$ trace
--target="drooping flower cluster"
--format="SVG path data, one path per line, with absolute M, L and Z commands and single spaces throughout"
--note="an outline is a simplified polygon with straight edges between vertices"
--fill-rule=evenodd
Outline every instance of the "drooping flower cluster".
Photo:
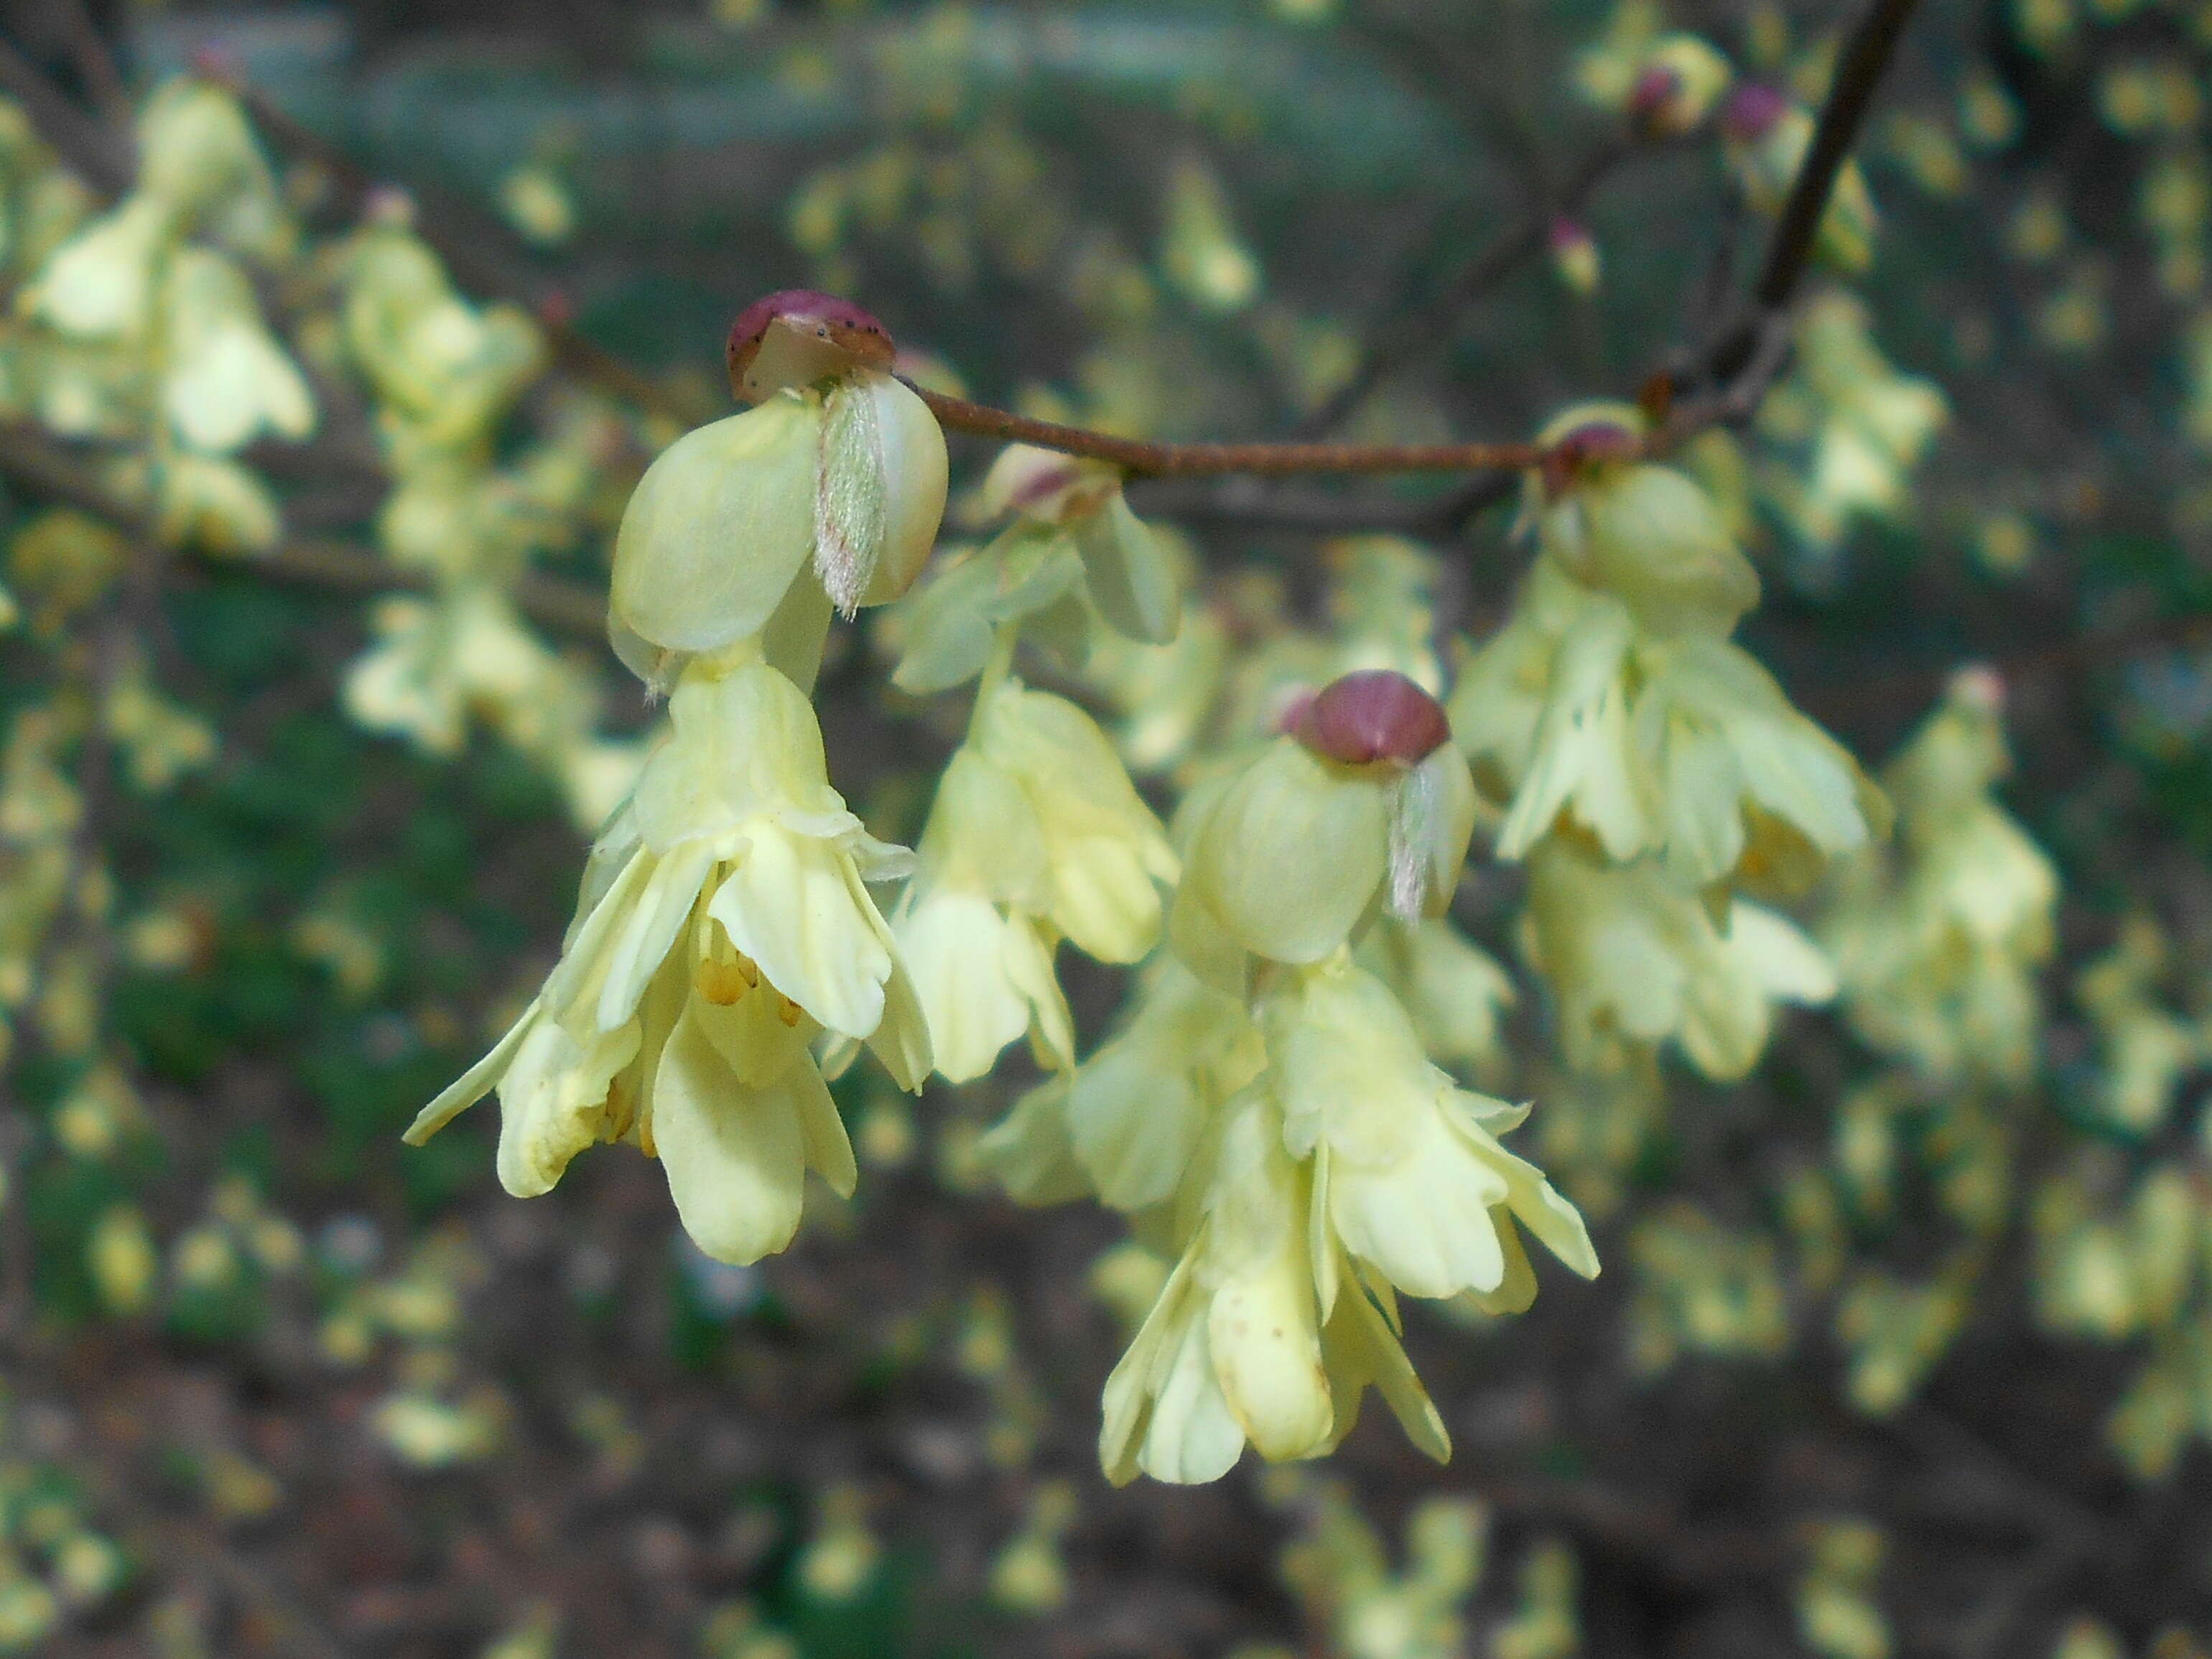
M 298 238 L 264 156 L 233 93 L 211 80 L 185 76 L 162 86 L 140 112 L 135 138 L 143 163 L 133 185 L 111 210 L 94 215 L 80 190 L 26 194 L 40 210 L 23 228 L 32 253 L 44 252 L 15 299 L 18 321 L 0 346 L 7 402 L 64 436 L 139 441 L 141 455 L 115 467 L 112 486 L 149 507 L 167 538 L 221 553 L 259 551 L 278 537 L 278 507 L 264 482 L 235 457 L 257 437 L 301 441 L 314 428 L 317 411 L 306 379 L 265 323 L 248 269 L 277 270 L 293 257 Z M 19 142 L 25 172 L 58 182 Z
M 1340 678 L 1292 713 L 1291 729 L 1188 797 L 1176 824 L 1185 866 L 1169 922 L 1170 951 L 1149 969 L 1126 1029 L 1077 1071 L 1031 1092 L 985 1143 L 1016 1195 L 1041 1202 L 1091 1191 L 1167 1241 L 1177 1261 L 1107 1389 L 1100 1454 L 1109 1476 L 1202 1482 L 1224 1473 L 1249 1442 L 1269 1460 L 1318 1455 L 1351 1431 L 1364 1388 L 1375 1383 L 1417 1444 L 1442 1459 L 1449 1437 L 1398 1342 L 1395 1296 L 1469 1297 L 1498 1311 L 1525 1307 L 1535 1284 L 1518 1229 L 1525 1225 L 1578 1273 L 1597 1269 L 1582 1221 L 1534 1169 L 1498 1142 L 1526 1113 L 1457 1087 L 1430 1059 L 1412 1018 L 1390 988 L 1354 960 L 1354 945 L 1385 916 L 1410 926 L 1441 912 L 1456 885 L 1475 811 L 1473 785 L 1436 702 L 1401 674 L 1376 670 Z
M 475 307 L 458 293 L 438 257 L 413 230 L 410 204 L 386 191 L 371 199 L 364 224 L 335 255 L 335 334 L 349 362 L 373 390 L 378 439 L 394 486 L 377 518 L 378 541 L 394 563 L 431 576 L 431 597 L 388 597 L 371 614 L 377 641 L 355 662 L 344 684 L 348 709 L 367 728 L 403 735 L 427 753 L 451 757 L 463 749 L 473 716 L 560 780 L 576 823 L 595 831 L 635 780 L 640 757 L 633 746 L 599 737 L 599 678 L 544 644 L 522 621 L 513 591 L 533 553 L 565 539 L 592 471 L 589 459 L 611 443 L 606 416 L 580 406 L 548 436 L 505 465 L 495 459 L 501 427 L 519 398 L 543 372 L 546 354 L 538 327 L 514 306 Z
M 1542 434 L 1553 459 L 1528 483 L 1522 517 L 1539 548 L 1511 620 L 1465 665 L 1453 697 L 1454 729 L 1484 793 L 1500 808 L 1497 853 L 1530 866 L 1526 947 L 1559 1001 L 1563 1046 L 1576 1066 L 1616 1069 L 1672 1038 L 1708 1076 L 1741 1076 L 1763 1050 L 1775 1001 L 1821 1002 L 1833 993 L 1833 977 L 1818 950 L 1785 918 L 1737 894 L 1787 896 L 1807 890 L 1829 860 L 1863 847 L 1887 829 L 1887 805 L 1843 748 L 1793 707 L 1777 683 L 1728 636 L 1759 598 L 1759 579 L 1710 496 L 1688 474 L 1639 455 L 1644 424 L 1633 410 L 1598 405 L 1569 411 Z
M 1943 702 L 1890 765 L 1884 780 L 1899 808 L 1900 833 L 1893 857 L 1858 860 L 1841 869 L 1822 934 L 1841 971 L 1847 1017 L 1869 1043 L 1942 1080 L 1981 1078 L 2017 1085 L 2033 1068 L 2041 1003 L 2034 975 L 2054 948 L 2057 878 L 2051 860 L 1991 793 L 2011 768 L 2002 728 L 2002 684 L 1989 669 L 1969 668 L 1954 678 Z
M 890 929 L 866 887 L 908 872 L 911 856 L 869 836 L 829 782 L 820 731 L 805 692 L 832 605 L 895 596 L 894 571 L 911 568 L 933 535 L 945 491 L 943 441 L 927 414 L 890 447 L 833 438 L 836 423 L 903 410 L 885 372 L 890 342 L 866 314 L 819 296 L 785 295 L 739 319 L 732 380 L 762 406 L 693 434 L 663 453 L 637 487 L 617 542 L 613 629 L 619 644 L 670 692 L 669 730 L 595 847 L 562 959 L 524 1015 L 489 1054 L 425 1109 L 409 1133 L 419 1142 L 489 1091 L 501 1097 L 500 1178 L 518 1196 L 549 1191 L 574 1154 L 596 1140 L 627 1140 L 662 1161 L 685 1230 L 709 1256 L 744 1263 L 784 1247 L 798 1226 L 808 1169 L 848 1193 L 855 1177 L 851 1150 L 811 1044 L 869 1044 L 902 1088 L 917 1089 L 932 1065 L 927 1024 Z M 822 498 L 788 510 L 795 477 Z

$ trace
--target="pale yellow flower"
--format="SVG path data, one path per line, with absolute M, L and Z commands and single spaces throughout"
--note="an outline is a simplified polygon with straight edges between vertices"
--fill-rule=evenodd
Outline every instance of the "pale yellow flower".
M 1149 965 L 1126 1024 L 1073 1074 L 1036 1089 L 986 1136 L 980 1149 L 986 1161 L 1021 1202 L 1054 1202 L 1090 1192 L 1114 1208 L 1134 1212 L 1174 1198 L 1224 1103 L 1260 1073 L 1267 1059 L 1257 1026 L 1240 1000 L 1196 979 L 1168 951 Z
M 1561 1045 L 1572 1065 L 1608 1070 L 1627 1063 L 1636 1047 L 1674 1040 L 1701 1072 L 1721 1081 L 1741 1077 L 1755 1064 L 1768 1039 L 1776 1003 L 1823 1004 L 1834 994 L 1837 977 L 1827 959 L 1787 918 L 1745 900 L 1729 900 L 1718 920 L 1704 900 L 1677 887 L 1649 860 L 1625 866 L 1607 866 L 1555 837 L 1540 846 L 1529 859 L 1529 902 L 1524 922 L 1524 947 L 1549 986 L 1559 1011 Z
M 1410 1295 L 1443 1298 L 1466 1291 L 1519 1308 L 1534 1294 L 1534 1279 L 1514 1220 L 1528 1227 L 1578 1274 L 1595 1276 L 1598 1264 L 1581 1218 L 1534 1166 L 1503 1149 L 1495 1136 L 1520 1124 L 1527 1112 L 1459 1089 L 1425 1057 L 1409 1018 L 1382 982 L 1340 958 L 1289 975 L 1262 1004 L 1268 1066 L 1259 1085 L 1279 1106 L 1290 1155 L 1312 1163 L 1316 1231 L 1327 1227 L 1346 1254 Z M 1334 1251 L 1316 1249 L 1323 1311 L 1334 1302 Z
M 1352 1427 L 1364 1387 L 1375 1382 L 1417 1444 L 1441 1461 L 1449 1447 L 1440 1418 L 1412 1370 L 1382 1308 L 1358 1286 L 1348 1285 L 1327 1317 L 1319 1304 L 1310 1247 L 1310 1173 L 1285 1152 L 1279 1116 L 1264 1100 L 1249 1097 L 1230 1111 L 1194 1235 L 1149 1315 L 1106 1384 L 1100 1446 L 1103 1468 L 1117 1485 L 1141 1472 L 1166 1482 L 1191 1483 L 1216 1480 L 1235 1463 L 1248 1442 L 1270 1461 L 1316 1456 L 1331 1449 Z
M 807 1044 L 817 1031 L 868 1041 L 902 1087 L 917 1088 L 930 1063 L 927 1028 L 889 932 L 862 884 L 906 873 L 908 855 L 870 839 L 828 783 L 818 728 L 805 696 L 749 645 L 690 665 L 670 700 L 671 735 L 648 760 L 634 795 L 597 846 L 563 956 L 537 1000 L 496 1048 L 424 1110 L 408 1133 L 417 1143 L 495 1087 L 502 1102 L 500 1178 L 518 1196 L 549 1191 L 574 1153 L 595 1140 L 627 1139 L 662 1159 L 684 1228 L 709 1255 L 744 1262 L 784 1247 L 798 1224 L 808 1167 L 848 1192 L 854 1174 L 848 1142 Z
M 226 456 L 264 433 L 296 441 L 307 436 L 315 424 L 314 404 L 304 377 L 268 331 L 246 276 L 224 257 L 204 248 L 187 246 L 172 256 L 166 288 L 167 361 L 161 392 L 165 411 L 181 441 L 204 453 Z

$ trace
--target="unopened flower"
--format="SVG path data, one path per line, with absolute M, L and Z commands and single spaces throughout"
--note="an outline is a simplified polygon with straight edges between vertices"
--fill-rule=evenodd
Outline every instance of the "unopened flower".
M 1654 40 L 1642 58 L 1626 98 L 1627 112 L 1644 131 L 1656 137 L 1674 137 L 1690 132 L 1704 121 L 1734 77 L 1728 58 L 1698 36 L 1674 32 Z
M 1596 292 L 1601 276 L 1601 257 L 1596 242 L 1586 225 L 1577 220 L 1561 216 L 1553 217 L 1547 234 L 1547 246 L 1553 269 L 1567 289 L 1577 297 L 1587 298 Z
M 732 387 L 755 408 L 687 434 L 658 458 L 635 491 L 618 532 L 612 580 L 612 633 L 623 659 L 648 680 L 664 678 L 667 663 L 762 632 L 793 594 L 793 579 L 811 559 L 823 593 L 819 617 L 898 598 L 926 561 L 943 514 L 948 468 L 942 434 L 926 404 L 891 373 L 891 339 L 869 313 L 831 296 L 793 290 L 768 296 L 740 314 L 729 339 Z
M 1179 617 L 1180 597 L 1171 566 L 1150 531 L 1131 511 L 1124 496 L 1121 470 L 1107 464 L 1016 444 L 1003 451 L 983 481 L 981 497 L 987 513 L 1017 514 L 1018 523 L 1011 535 L 1066 543 L 1081 560 L 1088 596 L 1109 626 L 1130 640 L 1160 645 L 1174 638 Z
M 1404 675 L 1376 670 L 1343 676 L 1297 710 L 1289 730 L 1235 775 L 1194 793 L 1190 806 L 1188 869 L 1170 921 L 1176 949 L 1195 969 L 1226 986 L 1242 984 L 1246 954 L 1281 963 L 1316 963 L 1341 947 L 1376 915 L 1386 912 L 1408 921 L 1443 911 L 1455 890 L 1472 829 L 1476 799 L 1466 761 L 1451 744 L 1443 707 Z
M 1723 636 L 1759 599 L 1759 578 L 1717 507 L 1693 479 L 1672 467 L 1639 457 L 1646 425 L 1640 413 L 1625 405 L 1590 404 L 1568 410 L 1539 433 L 1547 459 L 1526 483 L 1522 520 L 1534 531 L 1540 550 L 1579 582 L 1616 597 L 1632 611 L 1639 627 L 1656 635 L 1698 630 Z
M 798 1225 L 807 1168 L 848 1192 L 855 1175 L 848 1141 L 807 1044 L 820 1031 L 868 1041 L 902 1087 L 917 1088 L 930 1063 L 927 1028 L 888 929 L 862 883 L 905 874 L 908 855 L 870 839 L 828 783 L 819 732 L 805 697 L 747 644 L 688 665 L 670 699 L 671 735 L 649 759 L 631 799 L 596 846 L 562 959 L 528 1010 L 491 1053 L 422 1111 L 408 1134 L 417 1144 L 495 1087 L 501 1097 L 501 1180 L 518 1197 L 549 1191 L 574 1154 L 596 1140 L 628 1139 L 662 1160 L 685 1230 L 707 1255 L 740 1263 L 783 1248 Z

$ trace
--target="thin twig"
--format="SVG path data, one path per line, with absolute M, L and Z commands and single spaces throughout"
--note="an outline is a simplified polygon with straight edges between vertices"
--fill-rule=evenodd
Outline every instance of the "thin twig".
M 6 38 L 0 35 L 0 86 L 20 102 L 40 135 L 82 178 L 83 182 L 105 199 L 112 199 L 127 189 L 136 171 L 127 135 L 106 130 L 83 112 Z
M 1834 187 L 1917 0 L 1875 0 L 1843 47 L 1826 99 L 1796 179 L 1769 242 L 1767 256 L 1753 299 L 1766 311 L 1786 310 L 1810 261 L 1817 233 Z
M 108 521 L 134 538 L 159 542 L 158 528 L 150 512 L 111 489 L 103 479 L 36 426 L 0 422 L 0 473 L 46 498 L 62 502 Z M 208 560 L 210 567 L 258 573 L 283 581 L 358 592 L 426 591 L 434 585 L 431 574 L 396 564 L 368 549 L 333 539 L 290 538 L 263 554 Z M 511 595 L 522 612 L 549 627 L 586 639 L 604 637 L 605 595 L 592 586 L 526 573 L 512 586 Z
M 1127 438 L 1018 415 L 908 383 L 946 428 L 1011 442 L 1021 442 L 1116 465 L 1133 475 L 1148 477 L 1481 471 L 1534 467 L 1544 459 L 1544 451 L 1527 442 L 1383 445 L 1266 441 L 1248 443 L 1180 442 Z
M 83 0 L 52 0 L 83 89 L 106 123 L 127 139 L 133 127 L 133 111 L 125 85 L 111 52 Z
M 1426 304 L 1398 309 L 1347 380 L 1295 428 L 1299 438 L 1313 438 L 1337 428 L 1380 386 L 1426 349 L 1437 348 L 1457 316 L 1518 267 L 1543 252 L 1554 218 L 1579 213 L 1602 183 L 1628 158 L 1656 147 L 1650 141 L 1630 135 L 1599 149 L 1576 169 L 1554 198 L 1542 195 L 1519 223 L 1480 252 Z
M 501 240 L 504 232 L 478 214 L 464 216 L 442 201 L 420 206 L 416 228 L 464 288 L 519 305 L 534 314 L 547 337 L 556 362 L 593 386 L 647 412 L 690 422 L 702 414 L 646 374 L 580 332 L 562 316 L 556 297 L 532 290 L 501 261 L 483 251 Z M 237 82 L 233 88 L 264 135 L 277 148 L 310 161 L 332 181 L 356 210 L 380 182 L 337 145 L 290 115 L 250 83 Z

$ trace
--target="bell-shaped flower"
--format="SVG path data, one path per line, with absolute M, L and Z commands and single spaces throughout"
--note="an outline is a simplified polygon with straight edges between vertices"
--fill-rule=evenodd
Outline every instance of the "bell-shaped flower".
M 1179 1193 L 1224 1103 L 1262 1070 L 1267 1057 L 1258 1029 L 1242 1001 L 1198 980 L 1170 952 L 1163 952 L 1149 965 L 1126 1024 L 1072 1075 L 1033 1090 L 981 1142 L 981 1155 L 1019 1201 L 1042 1204 L 1089 1192 L 1113 1208 L 1135 1212 L 1165 1203 Z
M 141 167 L 137 192 L 161 206 L 180 226 L 204 230 L 227 246 L 263 257 L 280 255 L 289 245 L 290 227 L 272 170 L 236 93 L 214 79 L 196 74 L 174 76 L 158 88 L 139 112 L 137 137 Z
M 1139 643 L 1163 644 L 1174 638 L 1180 616 L 1180 598 L 1172 563 L 1125 501 L 1122 471 L 1106 463 L 1015 444 L 1000 453 L 980 489 L 983 511 L 993 517 L 1012 513 L 1018 521 L 1000 541 L 1065 544 L 1079 556 L 1089 597 L 1106 623 L 1118 633 Z
M 174 234 L 172 217 L 161 203 L 143 194 L 133 194 L 110 212 L 88 223 L 53 252 L 39 274 L 16 298 L 17 309 L 72 338 L 88 340 L 136 339 L 143 335 L 154 318 L 155 271 L 161 252 Z
M 2015 1082 L 2032 1071 L 2041 1005 L 2034 975 L 2054 950 L 2058 876 L 2050 859 L 1993 796 L 1993 787 L 2010 768 L 2001 722 L 2002 684 L 1987 668 L 1969 668 L 1954 677 L 1944 702 L 1883 774 L 1900 812 L 1901 844 L 1893 859 L 1863 858 L 1842 870 L 1822 931 L 1836 957 L 1851 1022 L 1867 1041 L 1942 1079 L 1976 1073 Z
M 1721 1081 L 1741 1077 L 1755 1064 L 1769 1037 L 1776 1002 L 1819 1005 L 1834 996 L 1837 977 L 1826 956 L 1787 918 L 1747 901 L 1731 900 L 1718 922 L 1705 901 L 1671 883 L 1652 860 L 1618 867 L 1598 862 L 1566 841 L 1553 837 L 1540 846 L 1528 859 L 1529 896 L 1524 923 L 1524 948 L 1548 985 L 1559 1011 L 1561 1044 L 1571 1063 L 1585 1069 L 1615 1070 L 1644 1048 L 1674 1039 L 1704 1074 Z
M 473 307 L 458 292 L 438 255 L 412 230 L 412 205 L 398 192 L 382 191 L 368 203 L 366 223 L 348 246 L 343 269 L 342 327 L 349 356 L 377 393 L 382 433 L 403 472 L 417 449 L 489 445 L 493 427 L 544 366 L 546 348 L 538 325 L 514 306 Z
M 1656 839 L 1670 874 L 1686 884 L 1702 888 L 1733 879 L 1763 890 L 1802 894 L 1829 863 L 1887 833 L 1891 815 L 1887 798 L 1865 776 L 1848 750 L 1796 708 L 1771 677 L 1748 654 L 1723 640 L 1686 635 L 1656 644 L 1639 654 L 1644 683 L 1634 706 L 1635 747 L 1656 804 Z
M 982 1074 L 1006 1044 L 1029 1029 L 1048 1064 L 1073 1065 L 1072 1025 L 1050 963 L 1060 937 L 1101 961 L 1130 963 L 1148 953 L 1158 938 L 1162 907 L 1158 884 L 1175 880 L 1179 867 L 1160 824 L 1137 794 L 1103 732 L 1074 704 L 1001 676 L 980 690 L 969 738 L 949 766 L 923 839 L 920 870 L 894 923 L 922 987 L 941 1073 L 956 1082 Z
M 178 451 L 165 459 L 153 474 L 156 521 L 164 541 L 177 546 L 191 546 L 217 556 L 249 556 L 266 551 L 279 541 L 283 528 L 280 507 L 259 473 L 235 460 Z
M 1383 910 L 1405 921 L 1443 912 L 1455 890 L 1473 828 L 1476 797 L 1466 760 L 1449 744 L 1449 728 L 1441 705 L 1402 674 L 1376 670 L 1343 676 L 1294 711 L 1291 727 L 1237 773 L 1192 793 L 1188 804 L 1188 869 L 1171 915 L 1171 939 L 1189 967 L 1223 988 L 1242 993 L 1249 956 L 1291 964 L 1316 962 L 1340 949 Z
M 1312 1163 L 1316 1237 L 1325 1229 L 1348 1255 L 1407 1294 L 1437 1298 L 1468 1292 L 1523 1307 L 1534 1283 L 1514 1222 L 1518 1219 L 1579 1275 L 1595 1277 L 1598 1264 L 1580 1217 L 1534 1166 L 1504 1150 L 1495 1137 L 1521 1122 L 1527 1112 L 1459 1089 L 1425 1057 L 1409 1018 L 1383 983 L 1341 957 L 1288 975 L 1266 999 L 1261 1015 L 1269 1064 L 1260 1085 L 1278 1104 L 1290 1155 Z M 1334 1250 L 1316 1244 L 1315 1261 L 1324 1314 L 1334 1304 Z
M 1584 609 L 1554 646 L 1542 707 L 1529 745 L 1526 769 L 1498 832 L 1497 855 L 1517 861 L 1552 832 L 1564 815 L 1591 834 L 1610 858 L 1620 862 L 1634 858 L 1655 840 L 1654 804 L 1640 775 L 1632 726 L 1636 628 L 1627 607 L 1601 597 Z
M 1036 815 L 1044 851 L 1043 915 L 1056 932 L 1099 962 L 1133 963 L 1150 952 L 1160 935 L 1160 884 L 1177 880 L 1179 863 L 1157 817 L 1137 793 L 1109 739 L 1085 712 L 1066 699 L 1034 690 L 1010 677 L 979 696 L 971 726 L 969 749 L 1020 787 Z
M 1052 967 L 1056 939 L 1042 915 L 1047 880 L 1045 845 L 1036 815 L 1019 782 L 965 747 L 948 764 L 919 848 L 916 874 L 892 918 L 892 929 L 915 980 L 930 1030 L 936 1069 L 951 1082 L 967 1082 L 988 1072 L 1005 1047 L 1027 1033 L 1042 1064 L 1060 1071 L 1074 1066 L 1073 1019 Z
M 371 623 L 380 640 L 358 659 L 347 675 L 343 693 L 349 714 L 369 730 L 404 734 L 428 753 L 449 757 L 458 754 L 465 742 L 470 707 L 502 704 L 535 690 L 546 648 L 523 626 L 503 593 L 479 584 L 469 584 L 437 603 L 404 597 L 384 600 L 372 611 Z
M 1740 617 L 1759 603 L 1759 580 L 1721 511 L 1699 483 L 1678 469 L 1640 458 L 1647 428 L 1641 414 L 1630 406 L 1600 404 L 1571 408 L 1547 426 L 1537 438 L 1547 458 L 1525 483 L 1522 522 L 1534 530 L 1539 549 L 1578 582 L 1615 597 L 1630 610 L 1639 629 L 1656 635 L 1696 630 L 1724 638 Z
M 906 874 L 908 856 L 870 839 L 828 782 L 819 732 L 807 699 L 749 643 L 690 665 L 670 700 L 671 733 L 648 760 L 629 805 L 599 842 L 562 959 L 538 998 L 495 1050 L 425 1109 L 408 1133 L 417 1143 L 494 1088 L 502 1101 L 500 1177 L 517 1196 L 550 1190 L 574 1154 L 595 1140 L 629 1139 L 663 1161 L 683 1224 L 702 1251 L 742 1262 L 783 1247 L 798 1224 L 806 1168 L 848 1191 L 854 1176 L 850 1149 L 807 1044 L 819 1032 L 867 1041 L 902 1087 L 917 1088 L 930 1066 L 927 1030 L 887 927 L 862 883 Z
M 1358 1284 L 1348 1285 L 1326 1315 L 1318 1298 L 1311 1249 L 1310 1172 L 1285 1152 L 1279 1118 L 1265 1099 L 1249 1092 L 1229 1109 L 1195 1229 L 1175 1269 L 1105 1388 L 1100 1447 L 1102 1467 L 1117 1485 L 1141 1472 L 1173 1484 L 1212 1481 L 1232 1468 L 1248 1442 L 1270 1462 L 1309 1457 L 1329 1451 L 1353 1425 L 1363 1389 L 1375 1382 L 1417 1445 L 1441 1462 L 1449 1450 L 1442 1422 L 1410 1366 L 1386 1314 Z
M 308 435 L 316 420 L 313 398 L 304 377 L 266 329 L 248 280 L 226 257 L 204 248 L 186 246 L 172 256 L 166 288 L 167 362 L 162 379 L 162 400 L 169 420 L 183 443 L 205 454 L 228 455 L 264 432 L 296 441 Z
M 613 569 L 611 628 L 623 659 L 648 680 L 662 677 L 661 664 L 763 631 L 810 560 L 828 600 L 846 615 L 903 594 L 928 556 L 944 510 L 948 465 L 941 430 L 921 398 L 890 373 L 894 347 L 881 325 L 860 308 L 827 295 L 794 291 L 769 295 L 739 315 L 729 339 L 732 387 L 752 409 L 687 434 L 658 458 L 634 493 L 618 532 Z

